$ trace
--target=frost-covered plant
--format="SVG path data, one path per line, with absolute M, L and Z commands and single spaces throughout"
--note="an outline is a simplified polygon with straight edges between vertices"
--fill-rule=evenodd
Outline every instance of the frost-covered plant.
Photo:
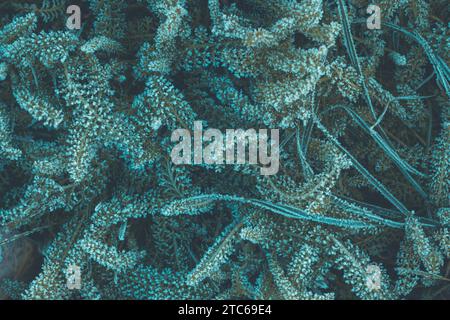
M 385 299 L 449 298 L 450 198 L 450 82 L 447 1 L 378 1 L 382 17 L 381 30 L 369 30 L 366 25 L 368 0 L 195 0 L 80 0 L 81 30 L 69 30 L 65 24 L 66 0 L 0 2 L 0 297 L 15 299 Z M 194 121 L 203 121 L 204 128 L 280 128 L 280 171 L 274 176 L 260 176 L 258 165 L 174 165 L 171 160 L 171 132 L 178 128 L 192 130 Z M 80 269 L 81 287 L 76 289 L 67 285 L 74 265 Z

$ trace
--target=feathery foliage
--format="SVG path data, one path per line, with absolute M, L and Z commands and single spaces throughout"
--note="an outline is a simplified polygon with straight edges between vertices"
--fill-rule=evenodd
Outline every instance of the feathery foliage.
M 0 298 L 21 299 L 412 299 L 450 297 L 449 281 L 450 259 L 450 90 L 448 1 L 381 1 L 381 30 L 369 30 L 366 25 L 368 0 L 199 0 L 80 0 L 81 30 L 70 30 L 66 25 L 67 0 L 23 0 L 0 3 Z M 280 128 L 280 169 L 274 176 L 260 176 L 258 165 L 173 164 L 171 134 L 176 129 L 194 130 L 194 121 L 202 121 L 204 128 Z M 80 268 L 81 289 L 71 289 L 68 284 L 73 266 Z M 375 275 L 379 284 L 369 282 Z

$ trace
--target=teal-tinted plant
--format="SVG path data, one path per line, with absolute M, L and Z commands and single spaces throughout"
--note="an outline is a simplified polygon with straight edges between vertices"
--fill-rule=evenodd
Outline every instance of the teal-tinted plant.
M 450 81 L 447 1 L 289 0 L 108 0 L 76 1 L 81 9 L 81 30 L 66 29 L 66 6 L 76 4 L 61 0 L 0 2 L 0 298 L 19 299 L 356 299 L 449 298 L 450 144 Z M 280 128 L 280 171 L 274 176 L 262 176 L 257 165 L 174 165 L 171 160 L 171 132 L 178 128 L 193 130 L 194 121 L 203 121 L 204 128 Z M 382 11 L 381 30 L 367 30 L 366 7 L 376 3 Z M 81 268 L 81 289 L 71 289 L 67 284 L 71 265 Z M 378 271 L 379 286 L 367 285 L 373 269 Z

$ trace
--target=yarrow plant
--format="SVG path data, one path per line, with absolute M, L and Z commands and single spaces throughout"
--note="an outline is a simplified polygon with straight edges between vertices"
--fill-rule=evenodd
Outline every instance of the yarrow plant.
M 449 299 L 450 235 L 449 169 L 450 161 L 450 81 L 447 1 L 441 0 L 107 0 L 24 0 L 0 2 L 0 298 L 5 299 Z M 256 158 L 224 164 L 234 149 L 227 154 L 226 130 L 241 130 L 245 138 L 236 147 L 260 152 Z M 203 141 L 213 142 L 187 161 L 173 161 L 173 149 L 197 152 Z M 205 130 L 198 137 L 198 124 Z

